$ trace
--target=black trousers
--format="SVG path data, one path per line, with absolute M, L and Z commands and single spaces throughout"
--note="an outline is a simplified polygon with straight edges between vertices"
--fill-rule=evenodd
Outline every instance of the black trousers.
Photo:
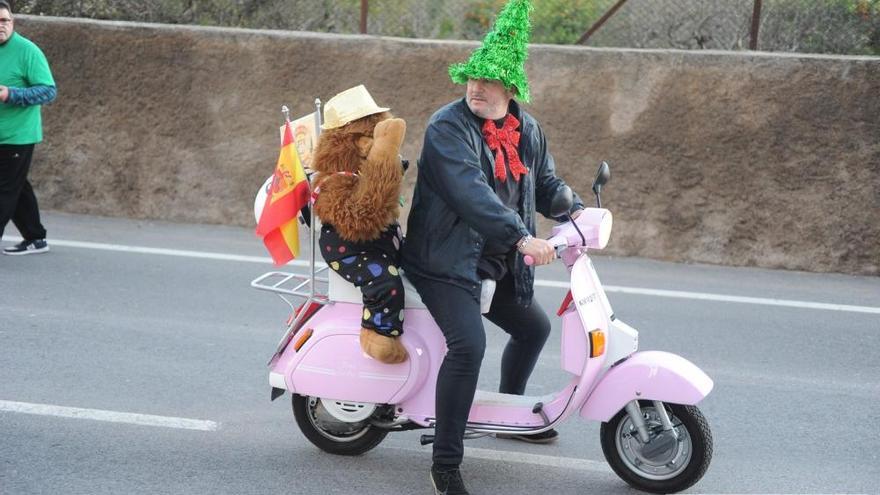
M 478 301 L 468 291 L 453 285 L 415 277 L 409 277 L 446 338 L 448 351 L 439 371 L 436 390 L 436 416 L 435 439 L 433 446 L 433 462 L 438 465 L 456 466 L 461 463 L 463 455 L 463 436 L 476 389 L 481 365 L 487 343 Z M 485 316 L 511 336 L 502 355 L 500 393 L 522 395 L 551 329 L 549 319 L 537 301 L 533 300 L 530 306 L 516 305 L 512 274 L 498 281 L 490 312 Z
M 11 219 L 25 240 L 42 239 L 46 237 L 46 231 L 41 223 L 36 196 L 27 178 L 33 154 L 34 145 L 0 145 L 0 238 L 7 224 Z

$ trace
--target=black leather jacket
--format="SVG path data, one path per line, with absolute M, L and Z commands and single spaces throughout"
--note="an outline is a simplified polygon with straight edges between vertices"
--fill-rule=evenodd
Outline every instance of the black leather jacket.
M 481 131 L 483 120 L 472 113 L 463 98 L 438 110 L 429 120 L 421 156 L 418 162 L 418 172 L 412 207 L 408 218 L 406 239 L 403 249 L 403 265 L 408 274 L 457 285 L 471 292 L 478 299 L 481 286 L 476 267 L 488 237 L 513 248 L 518 240 L 528 234 L 535 235 L 535 210 L 549 217 L 551 198 L 566 184 L 555 175 L 555 165 L 542 131 L 536 120 L 511 100 L 510 112 L 521 121 L 520 158 L 530 172 L 520 179 L 524 182 L 517 212 L 504 206 L 494 191 L 494 155 L 485 143 Z M 517 256 L 513 268 L 517 302 L 524 305 L 530 304 L 533 294 L 534 269 L 525 265 L 521 256 Z M 577 195 L 571 212 L 585 207 Z

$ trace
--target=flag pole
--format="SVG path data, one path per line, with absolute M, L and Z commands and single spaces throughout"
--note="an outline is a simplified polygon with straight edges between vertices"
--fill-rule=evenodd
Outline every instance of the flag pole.
M 311 298 L 314 298 L 316 291 L 316 240 L 316 220 L 314 204 L 309 207 L 310 211 L 310 269 L 311 279 L 310 290 Z M 316 137 L 319 137 L 321 132 L 322 117 L 321 110 L 322 103 L 320 99 L 316 97 L 315 102 L 316 111 L 315 112 L 315 123 Z
M 289 107 L 285 106 L 287 105 L 282 105 L 281 109 L 283 116 L 284 114 L 285 126 L 289 128 L 290 122 L 290 112 Z M 288 129 L 285 129 L 285 135 L 284 133 L 285 137 Z M 284 137 L 282 138 L 282 142 L 283 144 Z

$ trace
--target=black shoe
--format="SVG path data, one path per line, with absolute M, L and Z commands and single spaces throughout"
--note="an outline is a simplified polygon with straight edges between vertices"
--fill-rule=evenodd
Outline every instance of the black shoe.
M 45 239 L 36 239 L 34 240 L 25 240 L 13 246 L 4 249 L 2 254 L 11 255 L 23 255 L 43 253 L 49 251 L 49 246 Z
M 470 495 L 465 487 L 458 468 L 446 471 L 437 470 L 432 466 L 430 474 L 431 481 L 434 488 L 435 495 Z
M 554 442 L 558 439 L 559 433 L 555 430 L 550 428 L 550 430 L 537 434 L 506 434 L 500 433 L 496 434 L 496 438 L 503 439 L 519 440 L 520 441 L 537 444 L 546 444 Z

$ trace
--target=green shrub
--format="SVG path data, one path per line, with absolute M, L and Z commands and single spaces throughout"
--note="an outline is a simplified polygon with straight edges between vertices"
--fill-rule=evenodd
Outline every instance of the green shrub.
M 580 37 L 612 4 L 608 1 L 584 0 L 542 0 L 534 3 L 535 7 L 531 17 L 533 26 L 532 43 L 569 44 L 576 42 Z M 496 15 L 507 1 L 505 0 L 479 0 L 474 2 L 465 15 L 463 23 L 463 35 L 469 39 L 479 39 L 489 30 Z

